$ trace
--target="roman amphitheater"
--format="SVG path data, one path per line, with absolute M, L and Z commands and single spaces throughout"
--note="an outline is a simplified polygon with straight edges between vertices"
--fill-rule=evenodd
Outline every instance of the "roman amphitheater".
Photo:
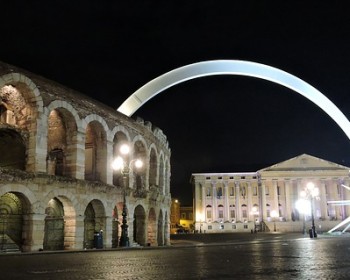
M 125 201 L 129 239 L 131 246 L 143 245 L 160 246 L 169 244 L 169 223 L 171 198 L 170 191 L 170 160 L 171 152 L 167 139 L 162 130 L 139 118 L 135 119 L 129 118 L 113 109 L 59 84 L 11 65 L 0 62 L 0 244 L 1 250 L 14 249 L 25 251 L 48 250 L 69 250 L 94 248 L 97 233 L 102 235 L 103 247 L 108 248 L 118 247 L 123 221 L 123 207 Z M 112 162 L 119 153 L 120 146 L 126 143 L 130 144 L 131 152 L 125 159 L 130 165 L 128 176 L 112 169 Z M 145 164 L 140 170 L 133 169 L 131 163 L 137 158 L 141 158 Z

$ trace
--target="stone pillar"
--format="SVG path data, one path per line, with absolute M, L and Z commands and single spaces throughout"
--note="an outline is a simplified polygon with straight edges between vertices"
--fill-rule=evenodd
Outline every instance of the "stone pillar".
M 265 181 L 262 181 L 261 184 L 261 216 L 263 221 L 266 221 L 267 219 L 266 201 L 266 196 L 265 185 Z
M 46 173 L 46 169 L 47 147 L 48 125 L 48 118 L 44 114 L 40 113 L 37 119 L 36 124 L 36 128 L 32 131 L 30 131 L 29 143 L 27 151 L 28 157 L 26 170 L 33 172 L 41 172 Z
M 72 245 L 69 249 L 83 249 L 85 248 L 84 239 L 84 217 L 83 215 L 79 215 L 75 217 L 75 239 Z
M 251 214 L 252 210 L 252 191 L 251 182 L 249 182 L 251 181 L 247 182 L 247 202 L 248 220 L 249 222 L 251 219 L 251 215 L 254 220 L 254 215 L 252 215 Z
M 217 200 L 216 183 L 217 182 L 212 182 L 212 210 L 213 208 L 212 215 L 213 221 L 216 221 L 218 217 L 217 213 L 218 211 Z
M 79 131 L 78 129 L 76 136 L 76 158 L 75 171 L 75 175 L 74 177 L 78 179 L 85 179 L 85 131 Z
M 224 220 L 227 221 L 230 219 L 229 212 L 230 205 L 229 204 L 229 197 L 228 182 L 224 182 L 224 198 L 225 196 L 224 205 Z
M 113 150 L 113 141 L 108 141 L 107 139 L 107 160 L 106 165 L 107 163 L 106 170 L 106 183 L 112 185 L 113 183 L 113 177 L 114 169 L 113 171 L 112 164 L 114 159 Z
M 45 230 L 45 216 L 47 215 L 41 214 L 29 214 L 24 216 L 24 218 L 30 223 L 26 223 L 30 228 L 31 226 L 31 231 L 29 227 L 28 230 L 28 236 L 29 242 L 27 239 L 25 242 L 28 249 L 28 251 L 37 251 L 41 249 L 42 251 L 43 247 L 44 238 Z
M 278 182 L 277 180 L 273 180 L 273 191 L 272 189 L 273 195 L 273 203 L 272 208 L 273 206 L 272 210 L 276 211 L 276 212 L 278 216 L 276 217 L 279 217 L 279 207 L 278 192 L 277 187 L 278 189 Z
M 112 248 L 112 241 L 113 235 L 112 237 L 113 230 L 113 226 L 112 228 L 114 218 L 109 216 L 106 216 L 105 219 L 105 231 L 103 234 L 103 244 L 104 248 Z
M 239 221 L 241 221 L 241 213 L 240 196 L 240 185 L 239 181 L 235 181 L 235 202 L 236 218 L 236 222 Z
M 285 207 L 286 205 L 285 210 L 284 219 L 285 217 L 286 221 L 290 221 L 291 219 L 292 210 L 291 205 L 293 202 L 293 200 L 290 194 L 290 181 L 285 181 Z
M 206 213 L 206 188 L 204 183 L 200 185 L 201 189 L 202 199 L 202 210 L 201 208 L 202 218 L 201 216 L 202 222 L 203 222 L 207 220 Z
M 325 181 L 323 180 L 321 180 L 320 185 L 320 194 L 321 218 L 324 219 L 329 219 L 328 215 L 327 202 L 326 185 Z

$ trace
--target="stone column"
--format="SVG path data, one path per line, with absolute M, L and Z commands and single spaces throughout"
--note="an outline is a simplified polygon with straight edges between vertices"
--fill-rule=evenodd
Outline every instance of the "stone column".
M 235 181 L 235 204 L 236 218 L 236 222 L 239 221 L 241 221 L 241 213 L 240 196 L 240 185 L 239 181 Z
M 253 217 L 252 214 L 251 216 L 252 209 L 252 191 L 251 182 L 249 182 L 251 181 L 247 182 L 247 202 L 248 206 L 247 204 L 248 216 L 248 221 L 250 221 L 252 215 L 254 221 L 254 214 Z
M 112 167 L 113 159 L 114 161 L 113 148 L 113 141 L 111 141 L 107 140 L 107 150 L 106 175 L 106 183 L 112 185 L 113 183 L 113 175 L 114 171 Z
M 83 249 L 85 248 L 84 239 L 84 216 L 80 215 L 79 215 L 75 217 L 75 239 L 73 243 L 72 241 L 71 247 L 68 249 Z
M 321 180 L 320 183 L 320 198 L 321 214 L 321 218 L 324 219 L 328 219 L 327 206 L 327 201 L 326 188 L 326 184 L 324 180 Z
M 285 217 L 286 221 L 290 221 L 291 220 L 291 216 L 292 210 L 291 205 L 293 202 L 293 200 L 290 194 L 290 181 L 285 181 L 285 207 L 286 205 L 285 210 L 284 219 Z
M 105 222 L 105 231 L 103 234 L 103 244 L 104 248 L 111 248 L 112 246 L 112 234 L 113 230 L 112 226 L 113 222 L 113 217 L 107 216 L 106 215 Z
M 279 217 L 279 208 L 278 193 L 278 189 L 277 191 L 278 186 L 278 182 L 277 180 L 273 180 L 273 191 L 272 189 L 273 195 L 273 203 L 272 208 L 273 206 L 272 210 L 276 211 L 276 212 L 278 216 L 276 217 Z
M 75 174 L 75 178 L 80 179 L 85 179 L 85 131 L 80 131 L 78 130 L 77 132 L 75 142 L 76 140 L 76 157 Z
M 266 196 L 265 185 L 265 181 L 262 181 L 261 184 L 261 207 L 260 205 L 261 210 L 260 213 L 261 211 L 261 216 L 263 221 L 266 221 L 267 219 L 266 202 Z
M 31 251 L 38 251 L 39 249 L 43 249 L 44 236 L 45 232 L 45 216 L 47 215 L 41 214 L 29 214 L 24 216 L 24 217 L 27 221 L 31 221 L 31 226 L 29 222 L 25 224 L 32 227 L 31 228 L 31 232 L 29 228 L 28 229 L 28 239 L 30 239 L 31 240 L 26 240 L 26 245 L 30 252 Z M 30 231 L 31 235 L 30 237 Z
M 213 221 L 216 221 L 218 216 L 217 213 L 218 209 L 217 204 L 217 199 L 216 186 L 216 182 L 212 182 L 212 210 L 213 208 L 212 215 Z
M 206 188 L 204 183 L 202 184 L 200 184 L 200 186 L 202 197 L 202 211 L 201 209 L 202 215 L 202 221 L 199 222 L 203 222 L 207 220 L 206 213 Z
M 224 220 L 227 221 L 228 221 L 230 217 L 229 214 L 229 207 L 230 209 L 229 201 L 229 197 L 228 182 L 224 182 L 224 198 L 225 196 L 224 205 Z

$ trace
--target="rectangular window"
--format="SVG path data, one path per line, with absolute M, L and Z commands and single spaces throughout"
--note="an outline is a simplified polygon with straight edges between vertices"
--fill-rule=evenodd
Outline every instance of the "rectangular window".
M 270 217 L 270 211 L 271 210 L 267 209 L 267 217 Z
M 253 196 L 257 196 L 257 188 L 255 185 L 253 188 Z
M 224 229 L 224 225 L 220 225 L 220 229 Z
M 230 216 L 231 218 L 235 218 L 235 211 L 236 210 L 232 209 L 230 211 Z
M 244 224 L 244 229 L 248 229 L 248 225 L 246 224 Z
M 218 212 L 218 216 L 221 220 L 223 217 L 223 210 L 219 210 Z
M 211 219 L 212 217 L 212 215 L 211 210 L 207 210 L 207 219 Z
M 243 218 L 247 218 L 247 211 L 248 210 L 244 209 L 242 211 L 242 216 Z
M 208 225 L 208 230 L 211 230 L 212 228 L 212 226 L 210 225 Z
M 208 197 L 211 196 L 211 188 L 207 188 L 207 195 Z
M 181 219 L 186 219 L 186 213 L 181 213 Z
M 232 229 L 236 229 L 236 225 L 232 225 Z

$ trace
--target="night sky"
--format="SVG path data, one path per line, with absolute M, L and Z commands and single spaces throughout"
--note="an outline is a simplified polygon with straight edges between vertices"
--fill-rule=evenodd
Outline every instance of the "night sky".
M 149 1 L 91 1 L 24 1 L 11 0 L 1 4 L 0 30 L 0 60 L 56 81 L 117 109 L 127 97 L 150 80 L 175 68 L 204 60 L 225 59 L 249 60 L 279 68 L 301 78 L 325 94 L 349 119 L 350 115 L 350 22 L 349 9 L 344 6 L 346 1 L 278 1 L 280 5 L 264 3 L 276 1 Z M 183 205 L 192 202 L 191 187 L 189 183 L 191 173 L 206 172 L 231 172 L 254 171 L 305 153 L 350 167 L 350 141 L 331 118 L 315 105 L 300 95 L 279 85 L 259 79 L 236 76 L 216 76 L 191 80 L 169 89 L 151 100 L 134 114 L 160 127 L 167 136 L 172 150 L 172 167 L 171 188 L 172 196 L 180 199 Z

